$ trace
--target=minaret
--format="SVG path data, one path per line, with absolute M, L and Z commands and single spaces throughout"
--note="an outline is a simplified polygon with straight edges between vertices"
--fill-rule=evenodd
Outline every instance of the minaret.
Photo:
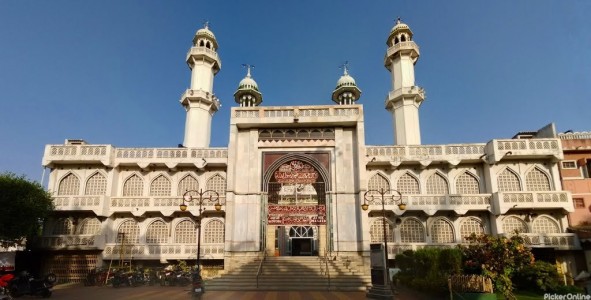
M 425 93 L 423 89 L 415 85 L 414 66 L 420 56 L 419 48 L 412 39 L 413 35 L 409 27 L 398 19 L 396 25 L 392 28 L 387 41 L 388 48 L 385 60 L 385 67 L 392 73 L 392 90 L 389 94 L 386 100 L 386 109 L 391 112 L 393 117 L 394 137 L 394 145 L 417 145 L 421 144 L 419 120 L 419 114 L 418 110 L 425 97 Z
M 247 68 L 247 73 L 246 77 L 241 80 L 237 90 L 234 94 L 235 101 L 242 107 L 251 107 L 258 106 L 262 101 L 262 95 L 259 91 L 258 86 L 255 80 L 251 76 L 251 68 L 255 68 L 253 65 L 243 64 L 243 66 Z
M 359 99 L 361 94 L 361 90 L 357 86 L 355 81 L 353 77 L 348 74 L 348 63 L 346 62 L 342 67 L 344 72 L 338 81 L 335 89 L 332 94 L 332 100 L 340 105 L 348 105 L 353 104 Z
M 209 147 L 211 135 L 211 129 L 212 117 L 218 110 L 221 105 L 219 101 L 213 94 L 213 84 L 214 76 L 218 73 L 221 68 L 221 61 L 218 56 L 217 52 L 218 46 L 215 36 L 209 29 L 207 22 L 203 28 L 198 30 L 193 39 L 193 45 L 187 55 L 186 61 L 189 67 L 192 71 L 191 76 L 191 87 L 182 96 L 180 101 L 187 112 L 186 119 L 184 141 L 183 145 L 186 147 L 193 147 L 204 148 Z

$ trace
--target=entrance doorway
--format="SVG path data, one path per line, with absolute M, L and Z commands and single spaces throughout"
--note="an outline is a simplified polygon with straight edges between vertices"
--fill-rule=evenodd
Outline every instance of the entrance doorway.
M 293 238 L 292 241 L 292 256 L 311 256 L 312 254 L 312 239 L 310 238 Z

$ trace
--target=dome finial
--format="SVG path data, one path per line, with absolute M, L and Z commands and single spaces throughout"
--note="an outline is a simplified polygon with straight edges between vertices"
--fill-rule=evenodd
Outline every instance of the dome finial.
M 342 68 L 344 71 L 343 75 L 348 75 L 348 61 L 346 61 L 338 68 Z
M 204 22 L 204 28 L 207 29 L 209 28 L 209 21 L 207 20 L 205 21 Z
M 400 24 L 401 22 L 401 18 L 399 17 L 397 17 L 396 24 Z
M 247 73 L 246 77 L 250 78 L 251 76 L 251 68 L 252 68 L 256 67 L 254 65 L 246 64 L 242 64 L 243 67 L 247 68 Z

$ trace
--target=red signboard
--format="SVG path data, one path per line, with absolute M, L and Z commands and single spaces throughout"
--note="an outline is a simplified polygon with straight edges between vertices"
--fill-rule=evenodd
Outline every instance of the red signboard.
M 274 176 L 278 183 L 287 183 L 292 184 L 296 183 L 303 184 L 308 184 L 315 183 L 319 176 L 318 172 L 310 165 L 298 160 L 295 160 L 288 163 L 281 165 L 277 171 L 275 171 Z
M 326 224 L 326 209 L 325 205 L 269 205 L 268 218 L 268 225 L 322 225 Z

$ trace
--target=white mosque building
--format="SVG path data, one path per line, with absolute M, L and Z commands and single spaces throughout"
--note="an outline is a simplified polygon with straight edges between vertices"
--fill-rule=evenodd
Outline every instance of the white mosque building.
M 191 71 L 191 83 L 180 99 L 186 118 L 183 147 L 157 148 L 119 148 L 113 145 L 89 144 L 82 140 L 68 140 L 63 144 L 46 146 L 42 164 L 49 170 L 48 188 L 54 197 L 56 209 L 54 217 L 46 224 L 41 246 L 48 258 L 47 268 L 72 280 L 80 280 L 90 268 L 130 259 L 147 266 L 183 260 L 194 263 L 197 255 L 197 220 L 201 220 L 200 260 L 202 265 L 235 268 L 252 258 L 265 256 L 322 256 L 326 254 L 348 258 L 369 270 L 369 244 L 382 242 L 386 235 L 389 259 L 408 249 L 456 246 L 472 233 L 509 234 L 519 230 L 539 255 L 553 256 L 568 269 L 580 245 L 574 234 L 567 232 L 567 213 L 574 210 L 570 193 L 561 189 L 558 163 L 563 157 L 560 139 L 555 138 L 553 125 L 548 126 L 526 138 L 500 139 L 471 144 L 422 145 L 418 110 L 425 98 L 424 88 L 415 85 L 414 66 L 418 61 L 420 52 L 410 27 L 398 20 L 388 36 L 384 63 L 391 75 L 392 87 L 383 107 L 392 114 L 394 145 L 365 145 L 364 107 L 360 102 L 361 91 L 346 68 L 332 93 L 333 105 L 293 106 L 264 106 L 263 97 L 249 69 L 234 95 L 236 105 L 231 108 L 230 133 L 227 148 L 210 148 L 211 125 L 222 100 L 215 98 L 213 84 L 221 65 L 216 37 L 207 26 L 197 31 L 186 59 Z M 186 212 L 179 209 L 185 194 L 193 195 Z M 383 212 L 379 189 L 396 191 L 386 193 Z M 193 191 L 214 190 L 201 197 Z M 201 198 L 204 205 L 201 213 L 198 203 Z

